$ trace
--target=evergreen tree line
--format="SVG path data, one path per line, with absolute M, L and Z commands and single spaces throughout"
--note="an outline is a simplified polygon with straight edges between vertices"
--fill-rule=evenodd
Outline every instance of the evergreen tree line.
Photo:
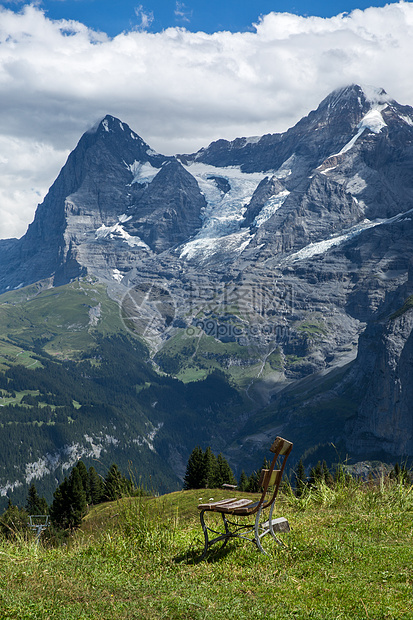
M 119 499 L 142 491 L 135 488 L 131 480 L 123 475 L 116 464 L 111 465 L 105 478 L 101 477 L 92 465 L 88 470 L 82 461 L 78 461 L 69 474 L 57 488 L 54 493 L 54 498 L 50 509 L 44 497 L 40 497 L 34 484 L 30 485 L 24 509 L 11 504 L 10 499 L 7 509 L 0 518 L 0 533 L 8 537 L 23 529 L 27 526 L 29 515 L 49 515 L 51 524 L 58 530 L 67 530 L 72 531 L 80 526 L 82 520 L 90 506 Z
M 184 479 L 184 489 L 221 488 L 224 483 L 235 484 L 240 491 L 253 493 L 261 490 L 259 484 L 262 469 L 270 469 L 270 462 L 265 458 L 262 467 L 248 475 L 243 470 L 237 484 L 233 473 L 226 459 L 220 454 L 216 458 L 209 447 L 204 451 L 198 445 L 192 452 L 189 458 Z M 307 475 L 302 459 L 300 459 L 293 476 L 293 481 L 286 481 L 288 485 L 295 483 L 295 494 L 299 497 L 303 495 L 306 490 L 313 488 L 322 483 L 332 486 L 339 483 L 347 483 L 352 479 L 352 475 L 346 472 L 342 464 L 338 464 L 331 471 L 328 467 L 326 461 L 320 461 L 312 467 Z M 408 485 L 412 484 L 412 477 L 406 466 L 396 463 L 392 470 L 388 474 L 390 479 Z
M 324 483 L 329 486 L 333 486 L 340 483 L 347 483 L 352 479 L 352 475 L 346 472 L 342 464 L 335 465 L 334 470 L 330 470 L 325 461 L 319 463 L 311 468 L 307 477 L 304 465 L 300 458 L 295 473 L 295 492 L 298 497 L 302 496 L 306 490 L 315 487 L 320 483 Z M 400 466 L 397 461 L 393 468 L 388 475 L 391 480 L 395 480 L 399 483 L 410 485 L 412 481 L 411 475 L 405 465 Z M 369 473 L 368 480 L 373 481 L 373 476 Z
M 255 492 L 259 491 L 259 482 L 262 468 L 268 469 L 271 466 L 268 460 L 264 459 L 262 466 L 258 471 L 254 471 L 248 477 L 243 470 L 238 483 L 229 464 L 221 453 L 215 456 L 209 446 L 204 452 L 201 447 L 197 446 L 192 452 L 189 458 L 184 479 L 184 489 L 216 488 L 220 488 L 225 484 L 231 484 L 236 486 L 239 490 L 247 492 Z
M 330 471 L 325 461 L 316 463 L 318 464 L 311 468 L 308 477 L 306 474 L 304 465 L 302 459 L 299 460 L 295 473 L 295 491 L 297 496 L 299 497 L 303 495 L 306 489 L 316 486 L 319 482 L 324 482 L 329 486 L 336 482 L 346 481 L 346 478 L 351 478 L 350 474 L 346 474 L 342 466 L 337 466 L 334 473 Z
M 216 457 L 209 446 L 204 452 L 201 447 L 197 446 L 192 452 L 189 458 L 184 479 L 184 489 L 213 488 L 220 488 L 224 483 L 236 485 L 236 481 L 233 473 L 227 461 L 221 453 Z
M 253 493 L 261 491 L 259 484 L 262 469 L 269 469 L 271 464 L 267 459 L 264 459 L 262 466 L 257 470 L 253 471 L 248 477 L 244 470 L 242 470 L 239 480 L 238 485 L 238 489 L 245 492 L 249 492 Z

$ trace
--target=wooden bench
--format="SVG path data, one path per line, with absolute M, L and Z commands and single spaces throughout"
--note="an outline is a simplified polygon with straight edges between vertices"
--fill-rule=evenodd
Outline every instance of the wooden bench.
M 205 557 L 210 547 L 223 540 L 222 549 L 231 538 L 239 538 L 253 542 L 262 553 L 266 553 L 260 540 L 269 533 L 280 545 L 284 544 L 276 537 L 276 532 L 286 532 L 290 530 L 288 522 L 284 517 L 273 518 L 274 507 L 285 466 L 293 445 L 292 443 L 278 436 L 269 450 L 274 454 L 270 468 L 262 470 L 259 485 L 262 491 L 259 501 L 254 502 L 250 499 L 244 499 L 232 498 L 210 503 L 199 504 L 201 526 L 204 534 L 205 544 L 201 559 Z M 223 527 L 224 531 L 217 531 L 206 525 L 204 516 L 206 512 L 217 512 L 222 515 Z M 247 524 L 228 520 L 227 515 L 239 517 L 247 517 L 255 514 L 255 522 Z M 264 520 L 264 513 L 265 509 L 269 509 L 268 517 Z M 280 467 L 275 469 L 277 461 Z M 216 535 L 210 539 L 210 534 Z

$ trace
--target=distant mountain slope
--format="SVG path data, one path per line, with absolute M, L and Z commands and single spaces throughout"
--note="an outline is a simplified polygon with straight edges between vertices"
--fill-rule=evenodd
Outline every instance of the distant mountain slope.
M 23 502 L 32 481 L 50 500 L 56 483 L 80 457 L 101 473 L 114 462 L 148 488 L 162 491 L 179 488 L 193 442 L 213 443 L 217 449 L 223 448 L 226 440 L 214 438 L 216 434 L 226 438 L 232 437 L 246 408 L 242 398 L 221 373 L 212 373 L 202 381 L 186 384 L 156 372 L 148 357 L 148 349 L 136 338 L 131 338 L 122 327 L 117 306 L 105 294 L 102 285 L 81 280 L 65 286 L 36 291 L 36 286 L 3 295 L 0 309 L 0 494 Z

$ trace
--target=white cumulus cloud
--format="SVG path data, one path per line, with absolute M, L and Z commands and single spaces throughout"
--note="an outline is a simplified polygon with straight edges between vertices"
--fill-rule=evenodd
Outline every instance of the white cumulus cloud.
M 112 38 L 73 21 L 48 19 L 39 7 L 28 5 L 19 14 L 0 6 L 0 237 L 21 236 L 32 218 L 35 209 L 83 132 L 108 113 L 126 122 L 153 148 L 166 154 L 193 151 L 220 137 L 231 139 L 237 137 L 284 131 L 312 109 L 334 88 L 353 82 L 384 87 L 392 97 L 405 104 L 413 104 L 413 83 L 410 59 L 413 55 L 413 2 L 400 2 L 380 8 L 371 8 L 329 18 L 303 17 L 286 13 L 271 13 L 262 17 L 252 31 L 241 33 L 219 32 L 209 34 L 173 27 L 159 33 L 145 31 L 152 17 L 141 5 L 136 8 L 140 27 Z M 176 2 L 177 11 L 185 13 L 184 3 Z

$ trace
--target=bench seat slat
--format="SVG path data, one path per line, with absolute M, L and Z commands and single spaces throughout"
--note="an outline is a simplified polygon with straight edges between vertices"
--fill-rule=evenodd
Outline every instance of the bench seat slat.
M 220 500 L 216 502 L 210 503 L 199 504 L 198 507 L 199 510 L 208 509 L 212 510 L 215 506 L 220 505 L 231 503 L 237 500 L 237 498 L 230 498 L 228 499 Z
M 252 500 L 248 499 L 244 499 L 230 498 L 232 499 L 223 500 L 213 503 L 199 504 L 198 507 L 199 510 L 203 510 L 222 511 L 226 510 L 239 508 L 247 505 L 252 503 Z

